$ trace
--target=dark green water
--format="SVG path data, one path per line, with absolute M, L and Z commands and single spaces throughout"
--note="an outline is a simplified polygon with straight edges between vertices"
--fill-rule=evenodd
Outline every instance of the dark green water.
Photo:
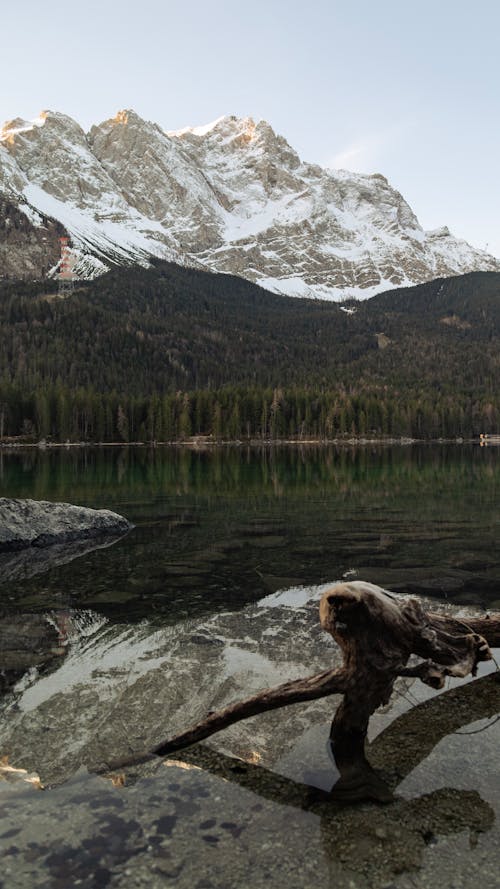
M 94 609 L 115 620 L 156 619 L 173 622 L 187 615 L 243 605 L 277 589 L 299 583 L 311 584 L 340 580 L 345 574 L 397 590 L 489 606 L 500 601 L 499 499 L 500 481 L 500 449 L 469 446 L 417 446 L 351 449 L 295 448 L 259 451 L 233 448 L 201 452 L 178 449 L 77 449 L 50 451 L 31 450 L 0 454 L 0 495 L 65 501 L 116 510 L 136 524 L 131 534 L 111 547 L 96 550 L 64 565 L 51 564 L 32 578 L 13 578 L 5 566 L 0 591 L 2 606 L 35 610 L 69 605 Z

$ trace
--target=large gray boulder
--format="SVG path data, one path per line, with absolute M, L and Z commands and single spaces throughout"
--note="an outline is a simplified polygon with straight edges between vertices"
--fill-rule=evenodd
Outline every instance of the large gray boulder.
M 33 547 L 42 547 L 111 534 L 117 535 L 128 532 L 132 526 L 125 518 L 109 510 L 97 510 L 65 503 L 57 503 L 24 499 L 0 498 L 0 551 L 13 551 Z

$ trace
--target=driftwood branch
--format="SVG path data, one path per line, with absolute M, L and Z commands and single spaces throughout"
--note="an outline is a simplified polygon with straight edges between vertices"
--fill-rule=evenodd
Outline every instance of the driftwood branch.
M 475 675 L 478 663 L 491 658 L 490 645 L 500 645 L 500 616 L 463 621 L 426 611 L 418 600 L 401 598 L 368 583 L 353 582 L 337 585 L 326 591 L 320 602 L 320 619 L 322 627 L 332 635 L 342 650 L 344 666 L 302 679 L 291 681 L 272 689 L 268 689 L 215 713 L 185 731 L 158 744 L 149 751 L 105 765 L 99 771 L 115 770 L 188 747 L 239 721 L 270 710 L 335 694 L 342 694 L 343 698 L 334 716 L 330 736 L 331 745 L 341 776 L 339 791 L 341 796 L 353 781 L 359 783 L 359 774 L 364 772 L 368 783 L 376 783 L 375 775 L 365 758 L 364 752 L 369 718 L 379 706 L 388 702 L 397 676 L 415 677 L 435 688 L 442 688 L 447 676 Z M 408 661 L 413 654 L 426 660 L 408 666 Z M 380 799 L 388 799 L 381 788 Z
M 114 771 L 145 762 L 160 756 L 164 756 L 197 743 L 237 722 L 265 712 L 292 704 L 314 700 L 326 696 L 345 692 L 349 676 L 343 668 L 325 671 L 308 677 L 290 681 L 274 688 L 265 689 L 253 696 L 233 704 L 222 710 L 210 714 L 203 720 L 186 731 L 157 745 L 150 750 L 103 764 L 98 773 Z
M 253 696 L 210 715 L 204 720 L 185 732 L 153 748 L 152 752 L 159 756 L 163 756 L 198 742 L 215 733 L 237 722 L 255 715 L 291 704 L 313 700 L 333 694 L 345 693 L 349 678 L 348 673 L 343 669 L 335 669 L 317 674 L 309 677 L 288 682 L 274 688 L 264 690 Z

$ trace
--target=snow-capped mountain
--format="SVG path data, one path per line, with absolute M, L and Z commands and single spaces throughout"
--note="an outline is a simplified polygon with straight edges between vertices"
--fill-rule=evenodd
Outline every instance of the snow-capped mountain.
M 76 271 L 83 277 L 91 277 L 114 263 L 133 262 L 146 263 L 151 256 L 242 276 L 276 292 L 300 296 L 339 298 L 369 296 L 379 291 L 473 270 L 500 270 L 500 261 L 454 237 L 446 228 L 426 233 L 401 195 L 380 175 L 361 175 L 302 162 L 291 146 L 264 121 L 225 116 L 206 126 L 167 132 L 130 111 L 123 111 L 85 133 L 75 121 L 60 113 L 44 112 L 32 123 L 17 119 L 6 124 L 0 133 L 0 274 L 35 278 L 53 270 L 57 261 L 57 236 L 64 230 L 70 234 L 77 260 Z

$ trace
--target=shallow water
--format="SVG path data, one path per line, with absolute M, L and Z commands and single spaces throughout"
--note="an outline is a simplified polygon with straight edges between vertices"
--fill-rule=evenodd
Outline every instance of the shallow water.
M 217 887 L 256 886 L 400 887 L 497 885 L 500 860 L 500 779 L 498 773 L 500 686 L 488 675 L 496 666 L 487 663 L 477 684 L 452 682 L 439 699 L 417 682 L 400 683 L 389 706 L 372 718 L 369 757 L 396 791 L 397 802 L 387 807 L 365 804 L 341 809 L 318 800 L 311 788 L 331 789 L 337 774 L 325 747 L 335 700 L 327 699 L 255 717 L 160 765 L 128 770 L 124 787 L 88 773 L 104 759 L 154 744 L 220 706 L 260 688 L 320 670 L 338 661 L 334 643 L 317 626 L 317 602 L 323 586 L 344 577 L 365 579 L 400 591 L 432 595 L 438 607 L 500 607 L 499 512 L 500 450 L 445 446 L 351 450 L 320 449 L 268 451 L 86 450 L 0 454 L 1 495 L 61 500 L 116 509 L 137 525 L 130 535 L 115 543 L 87 551 L 48 551 L 37 561 L 2 556 L 0 592 L 3 681 L 0 697 L 0 751 L 14 766 L 35 772 L 50 789 L 42 793 L 24 781 L 0 782 L 0 846 L 4 859 L 0 887 L 143 886 Z

